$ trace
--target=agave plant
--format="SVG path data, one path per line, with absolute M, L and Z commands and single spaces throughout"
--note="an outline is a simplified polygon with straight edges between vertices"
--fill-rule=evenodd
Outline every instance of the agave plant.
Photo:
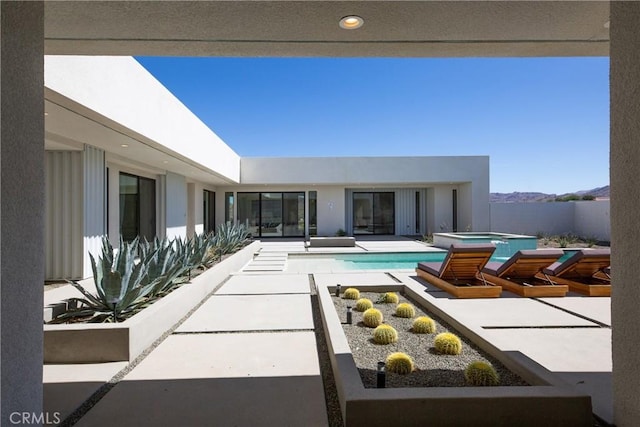
M 162 295 L 167 293 L 174 287 L 184 281 L 184 277 L 188 268 L 182 263 L 173 247 L 172 243 L 166 238 L 160 240 L 156 238 L 145 253 L 142 261 L 147 267 L 147 276 L 146 281 L 153 284 L 150 294 L 153 297 Z
M 240 249 L 247 243 L 250 234 L 247 228 L 244 224 L 232 224 L 229 222 L 218 225 L 214 241 L 215 251 L 220 256 L 234 252 Z
M 76 281 L 70 283 L 83 294 L 85 298 L 73 298 L 69 301 L 71 306 L 77 306 L 77 308 L 69 310 L 57 317 L 55 321 L 63 321 L 80 317 L 90 317 L 89 322 L 100 322 L 112 320 L 116 321 L 127 317 L 139 309 L 141 305 L 147 302 L 155 284 L 154 282 L 149 282 L 147 272 L 147 265 L 138 258 L 139 240 L 136 239 L 130 243 L 126 243 L 120 240 L 119 250 L 114 254 L 113 248 L 106 238 L 103 238 L 102 253 L 97 260 L 90 254 L 94 280 L 97 294 L 95 296 Z

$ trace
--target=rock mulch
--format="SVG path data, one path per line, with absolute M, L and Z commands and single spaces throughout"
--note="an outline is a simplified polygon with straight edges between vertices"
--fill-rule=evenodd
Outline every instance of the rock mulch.
M 347 306 L 355 307 L 355 301 L 333 296 L 334 304 L 342 322 L 344 330 L 365 388 L 376 388 L 377 362 L 384 361 L 391 352 L 404 352 L 411 356 L 415 362 L 416 370 L 409 375 L 386 373 L 386 387 L 455 387 L 466 386 L 464 370 L 472 361 L 484 361 L 493 365 L 500 377 L 500 386 L 524 386 L 529 385 L 518 376 L 507 369 L 498 361 L 484 352 L 440 319 L 400 294 L 400 303 L 407 302 L 413 304 L 416 310 L 416 316 L 429 316 L 436 322 L 436 334 L 417 334 L 410 331 L 414 319 L 395 317 L 395 304 L 375 303 L 381 293 L 371 292 L 361 292 L 360 297 L 370 299 L 383 314 L 385 323 L 394 327 L 398 333 L 399 339 L 395 344 L 379 345 L 374 343 L 372 337 L 373 328 L 369 328 L 362 323 L 362 313 L 353 310 L 353 321 L 351 325 L 346 324 Z M 440 332 L 452 332 L 462 340 L 462 351 L 460 355 L 443 355 L 436 352 L 433 346 L 434 337 Z

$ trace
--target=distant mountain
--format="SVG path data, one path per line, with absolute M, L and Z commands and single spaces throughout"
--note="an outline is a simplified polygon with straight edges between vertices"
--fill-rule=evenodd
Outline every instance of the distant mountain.
M 588 190 L 582 190 L 571 193 L 559 194 L 551 194 L 536 192 L 523 192 L 501 193 L 490 193 L 490 202 L 505 203 L 540 202 L 554 201 L 557 198 L 564 198 L 572 195 L 583 196 L 590 195 L 596 198 L 609 198 L 610 190 L 609 185 Z

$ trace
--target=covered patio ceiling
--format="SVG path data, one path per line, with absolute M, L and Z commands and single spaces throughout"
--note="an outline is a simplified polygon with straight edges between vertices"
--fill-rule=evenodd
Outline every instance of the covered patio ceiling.
M 47 54 L 206 56 L 332 56 L 451 57 L 474 56 L 595 56 L 608 55 L 609 26 L 609 2 L 604 1 L 248 1 L 89 1 L 83 2 L 45 1 L 45 49 Z M 355 30 L 344 30 L 339 27 L 338 20 L 347 15 L 358 15 L 364 19 L 364 26 Z

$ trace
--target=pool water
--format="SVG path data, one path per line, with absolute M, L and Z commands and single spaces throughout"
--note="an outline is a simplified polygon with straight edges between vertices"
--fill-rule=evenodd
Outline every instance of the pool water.
M 446 256 L 447 251 L 430 251 L 428 252 L 408 252 L 386 253 L 361 253 L 318 255 L 303 255 L 295 254 L 289 255 L 287 263 L 287 271 L 309 272 L 363 270 L 415 270 L 418 262 L 442 262 Z M 495 262 L 505 262 L 509 257 L 495 255 L 489 260 Z M 558 260 L 562 262 L 572 255 L 576 251 L 565 251 L 565 255 Z

